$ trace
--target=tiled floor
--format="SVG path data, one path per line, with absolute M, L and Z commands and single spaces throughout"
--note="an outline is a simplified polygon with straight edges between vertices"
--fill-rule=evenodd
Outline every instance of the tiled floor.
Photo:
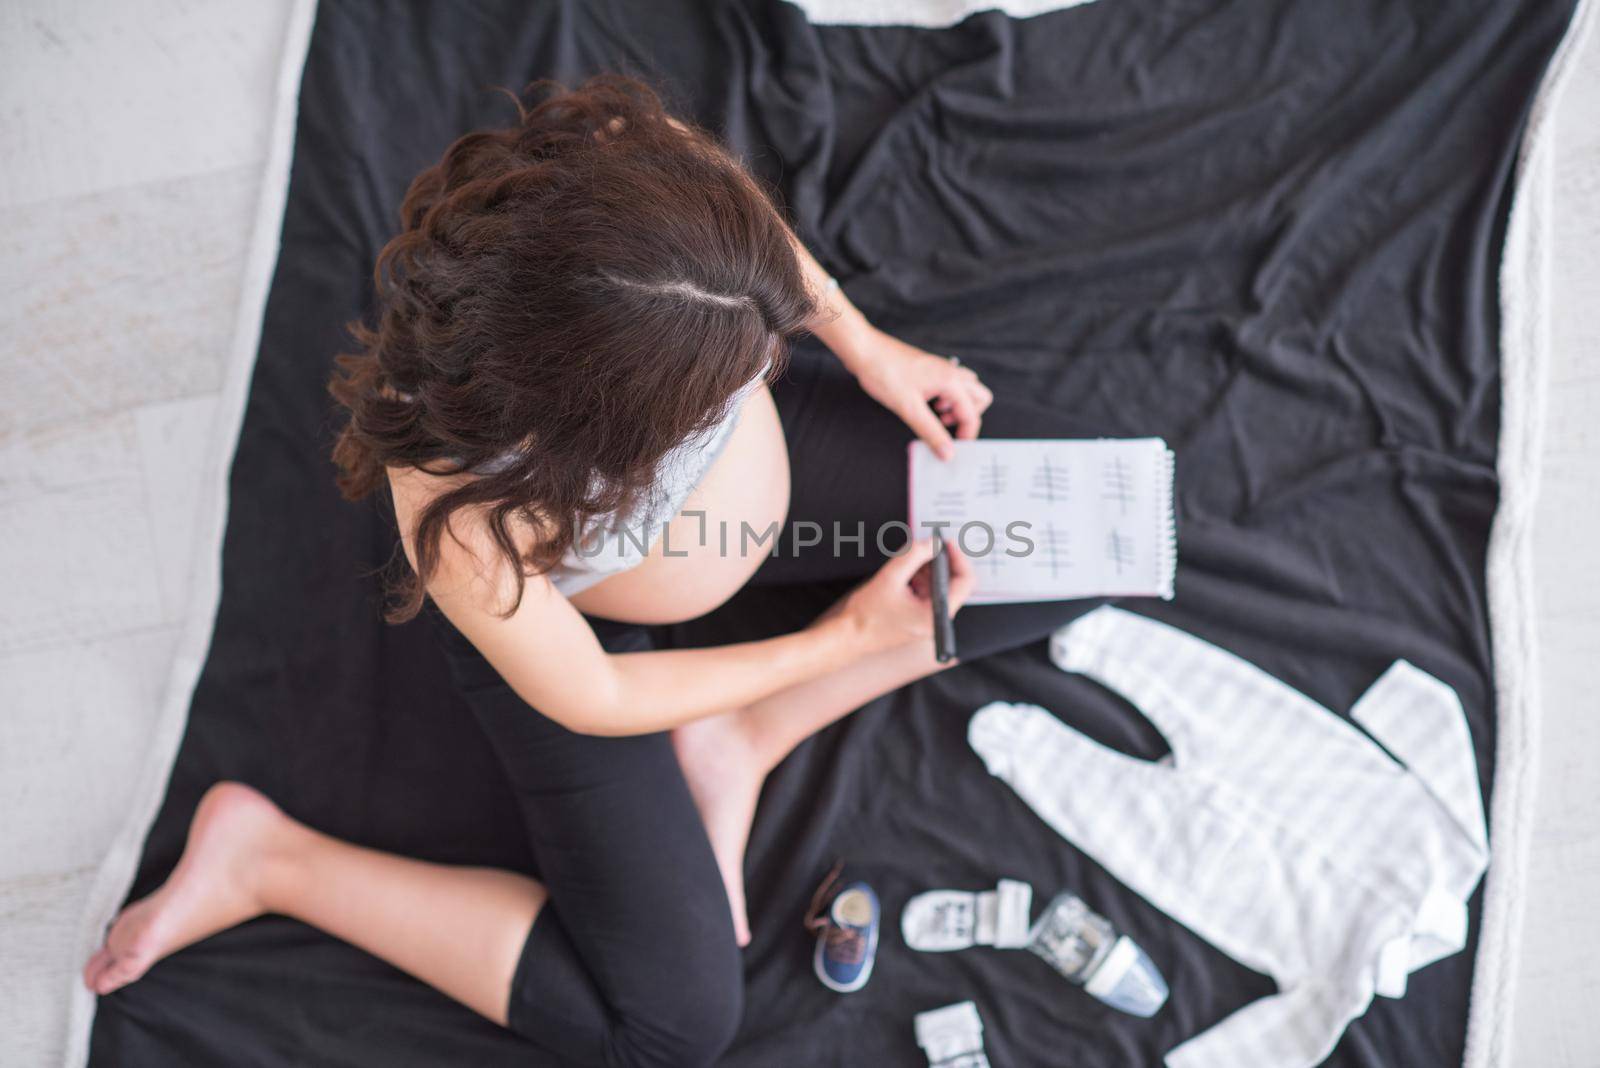
M 34 1066 L 59 1062 L 67 985 L 78 962 L 45 947 L 70 945 L 90 871 L 120 822 L 164 686 L 195 559 L 190 549 L 199 474 L 233 321 L 262 162 L 288 0 L 13 0 L 0 12 L 0 398 L 0 946 L 0 1065 Z M 1519 993 L 1516 1065 L 1587 1068 L 1600 1064 L 1600 939 L 1594 903 L 1600 899 L 1600 779 L 1590 764 L 1600 747 L 1600 699 L 1587 673 L 1600 644 L 1600 385 L 1600 32 L 1580 60 L 1559 119 L 1554 355 L 1537 551 L 1545 708 L 1543 772 Z

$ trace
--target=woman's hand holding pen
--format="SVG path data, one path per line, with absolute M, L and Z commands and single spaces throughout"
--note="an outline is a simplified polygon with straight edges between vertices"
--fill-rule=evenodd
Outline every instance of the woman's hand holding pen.
M 853 646 L 863 654 L 879 652 L 914 642 L 932 643 L 933 627 L 930 584 L 933 538 L 915 540 L 823 614 L 812 626 L 838 626 L 846 631 Z M 953 617 L 972 592 L 976 580 L 971 564 L 952 541 L 943 542 L 950 564 L 949 614 Z

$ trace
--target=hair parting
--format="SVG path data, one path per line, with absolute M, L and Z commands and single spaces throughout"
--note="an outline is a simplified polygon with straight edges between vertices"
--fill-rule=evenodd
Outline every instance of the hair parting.
M 555 567 L 597 516 L 634 509 L 653 485 L 659 463 L 674 446 L 716 424 L 736 390 L 770 363 L 774 375 L 817 309 L 772 193 L 705 131 L 670 119 L 655 91 L 635 78 L 599 75 L 570 90 L 548 80 L 531 86 L 532 105 L 516 98 L 517 124 L 464 134 L 412 182 L 400 208 L 401 229 L 378 254 L 374 268 L 375 307 L 368 319 L 349 324 L 355 350 L 338 355 L 327 390 L 350 415 L 332 448 L 340 493 L 352 501 L 386 489 L 388 467 L 477 476 L 438 494 L 421 510 L 414 533 L 415 566 L 392 578 L 385 618 L 398 623 L 418 614 L 453 513 L 469 508 L 482 513 L 497 549 L 514 567 L 517 588 L 507 616 L 521 603 L 526 577 Z M 496 472 L 479 472 L 478 466 L 510 449 L 515 460 Z M 519 542 L 515 527 L 539 532 Z

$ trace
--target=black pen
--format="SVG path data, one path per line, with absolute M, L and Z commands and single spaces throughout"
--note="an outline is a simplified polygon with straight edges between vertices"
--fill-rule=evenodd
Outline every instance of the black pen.
M 937 528 L 933 533 L 933 555 L 931 561 L 930 599 L 932 604 L 936 658 L 939 663 L 946 663 L 956 656 L 956 642 L 953 624 L 948 611 L 950 575 L 949 555 Z

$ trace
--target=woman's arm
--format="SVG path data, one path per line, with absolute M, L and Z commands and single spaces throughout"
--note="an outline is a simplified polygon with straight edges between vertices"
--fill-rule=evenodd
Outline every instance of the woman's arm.
M 428 589 L 437 606 L 527 703 L 573 732 L 597 735 L 649 734 L 746 704 L 850 664 L 870 654 L 911 642 L 931 640 L 932 614 L 928 598 L 912 581 L 932 554 L 929 541 L 915 542 L 806 629 L 774 638 L 715 647 L 612 654 L 603 648 L 580 612 L 541 577 L 529 578 L 521 606 L 509 618 L 501 619 L 490 609 L 502 588 L 477 561 L 496 557 L 464 547 L 447 534 L 440 543 L 440 566 Z M 963 603 L 973 584 L 969 564 L 952 550 L 951 612 Z
M 953 456 L 952 436 L 966 440 L 978 436 L 982 413 L 994 398 L 972 370 L 903 342 L 874 327 L 808 251 L 791 229 L 789 235 L 809 287 L 819 295 L 820 308 L 809 328 L 856 377 L 866 392 L 902 419 L 940 458 Z
M 808 286 L 818 296 L 819 312 L 808 325 L 809 330 L 817 337 L 850 368 L 858 353 L 870 348 L 870 339 L 874 328 L 804 245 L 791 229 L 789 236 Z

